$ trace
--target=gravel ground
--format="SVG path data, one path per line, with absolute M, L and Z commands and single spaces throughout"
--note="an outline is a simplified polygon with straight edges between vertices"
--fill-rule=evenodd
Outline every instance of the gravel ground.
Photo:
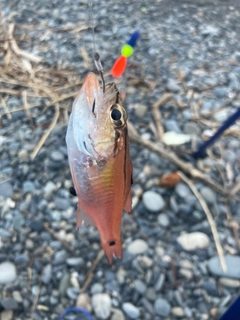
M 81 293 L 86 275 L 100 249 L 98 232 L 93 228 L 84 228 L 77 232 L 75 228 L 76 199 L 69 194 L 68 188 L 72 185 L 65 142 L 66 124 L 63 120 L 56 126 L 35 159 L 31 160 L 30 155 L 54 115 L 51 107 L 42 115 L 42 108 L 32 110 L 33 128 L 23 111 L 12 113 L 12 120 L 3 115 L 0 128 L 1 156 L 0 179 L 0 320 L 56 319 L 66 307 L 78 305 L 91 311 L 96 319 L 124 320 L 137 319 L 147 320 L 176 319 L 216 320 L 240 293 L 240 247 L 238 241 L 239 231 L 233 232 L 232 222 L 240 223 L 240 204 L 234 199 L 228 200 L 203 183 L 193 180 L 195 186 L 207 203 L 216 223 L 228 268 L 225 274 L 221 271 L 212 234 L 202 207 L 187 185 L 182 182 L 170 190 L 159 185 L 158 180 L 164 174 L 178 170 L 176 165 L 168 162 L 156 154 L 138 145 L 130 144 L 134 170 L 133 200 L 134 208 L 131 217 L 123 215 L 123 230 L 124 260 L 115 260 L 112 267 L 102 258 L 94 271 L 92 280 L 85 293 Z M 183 152 L 191 151 L 223 121 L 240 106 L 239 95 L 223 111 L 215 111 L 240 88 L 240 6 L 239 1 L 174 1 L 139 1 L 100 1 L 94 1 L 94 12 L 96 47 L 101 56 L 105 70 L 109 70 L 119 53 L 121 47 L 135 29 L 141 26 L 141 38 L 120 85 L 126 96 L 126 104 L 130 120 L 143 138 L 155 140 L 150 106 L 165 93 L 172 93 L 174 98 L 161 107 L 164 130 L 187 135 L 187 143 L 178 147 L 168 147 Z M 16 23 L 15 36 L 19 37 L 25 32 L 29 39 L 18 43 L 21 48 L 43 57 L 46 65 L 71 69 L 82 77 L 94 67 L 90 64 L 87 69 L 83 48 L 92 56 L 92 37 L 90 29 L 75 34 L 63 30 L 79 24 L 86 27 L 89 22 L 89 13 L 86 0 L 80 2 L 55 0 L 29 1 L 0 0 L 0 9 L 6 17 L 13 13 L 12 21 Z M 208 157 L 193 163 L 199 169 L 226 188 L 232 188 L 240 179 L 240 154 L 239 125 L 232 132 L 224 136 L 211 148 Z M 22 105 L 22 99 L 16 96 L 5 99 L 9 109 Z M 72 313 L 64 318 L 69 320 L 80 319 Z

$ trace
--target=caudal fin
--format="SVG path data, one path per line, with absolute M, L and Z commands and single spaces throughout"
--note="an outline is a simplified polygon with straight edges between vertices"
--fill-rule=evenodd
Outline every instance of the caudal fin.
M 113 240 L 103 243 L 102 242 L 102 247 L 105 252 L 105 254 L 110 265 L 112 264 L 112 261 L 114 256 L 119 258 L 122 259 L 122 241 L 120 237 L 118 240 Z

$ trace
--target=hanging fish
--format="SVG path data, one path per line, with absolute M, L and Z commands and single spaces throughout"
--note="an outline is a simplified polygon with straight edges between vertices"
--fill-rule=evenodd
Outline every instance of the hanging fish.
M 78 197 L 78 206 L 76 216 L 76 221 L 78 229 L 84 222 L 84 225 L 95 225 L 100 233 L 101 243 L 110 264 L 112 263 L 113 256 L 122 257 L 121 222 L 123 209 L 130 213 L 132 206 L 131 186 L 132 182 L 132 166 L 129 153 L 129 142 L 127 126 L 127 114 L 122 104 L 119 93 L 115 83 L 105 85 L 102 72 L 100 72 L 103 83 L 103 88 L 101 88 L 96 74 L 90 72 L 86 77 L 80 90 L 73 104 L 67 131 L 66 139 L 70 169 L 76 193 Z

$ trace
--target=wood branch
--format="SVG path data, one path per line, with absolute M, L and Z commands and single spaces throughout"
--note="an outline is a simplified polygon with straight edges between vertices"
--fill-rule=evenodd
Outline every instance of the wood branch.
M 156 140 L 158 141 L 162 141 L 163 137 L 164 131 L 162 123 L 161 113 L 159 110 L 160 106 L 164 105 L 166 103 L 172 98 L 172 94 L 166 93 L 152 105 L 152 112 L 156 127 L 156 134 L 157 132 Z
M 226 262 L 224 256 L 224 252 L 222 247 L 220 241 L 215 223 L 211 213 L 205 201 L 199 192 L 190 179 L 187 178 L 182 172 L 178 171 L 178 174 L 182 179 L 190 188 L 198 200 L 204 211 L 208 220 L 213 236 L 218 254 L 220 262 L 223 272 L 227 272 L 227 267 Z
M 149 140 L 143 139 L 141 138 L 132 124 L 128 121 L 129 136 L 132 141 L 141 145 L 157 153 L 164 158 L 169 161 L 176 164 L 179 168 L 190 175 L 194 178 L 200 180 L 214 189 L 218 192 L 228 197 L 232 197 L 240 202 L 240 198 L 233 195 L 231 191 L 224 189 L 224 187 L 207 176 L 197 169 L 190 163 L 184 161 L 179 158 L 173 151 L 167 150 L 159 144 L 153 142 Z

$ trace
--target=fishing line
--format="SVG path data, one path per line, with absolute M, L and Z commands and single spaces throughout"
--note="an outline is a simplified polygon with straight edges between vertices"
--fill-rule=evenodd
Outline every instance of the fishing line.
M 92 35 L 93 39 L 93 44 L 94 58 L 94 62 L 96 67 L 99 72 L 100 76 L 101 76 L 103 93 L 105 92 L 105 81 L 103 75 L 103 68 L 101 63 L 100 56 L 97 52 L 96 47 L 95 35 L 94 26 L 93 6 L 93 5 L 92 1 L 90 1 L 89 6 L 89 14 L 91 22 Z

